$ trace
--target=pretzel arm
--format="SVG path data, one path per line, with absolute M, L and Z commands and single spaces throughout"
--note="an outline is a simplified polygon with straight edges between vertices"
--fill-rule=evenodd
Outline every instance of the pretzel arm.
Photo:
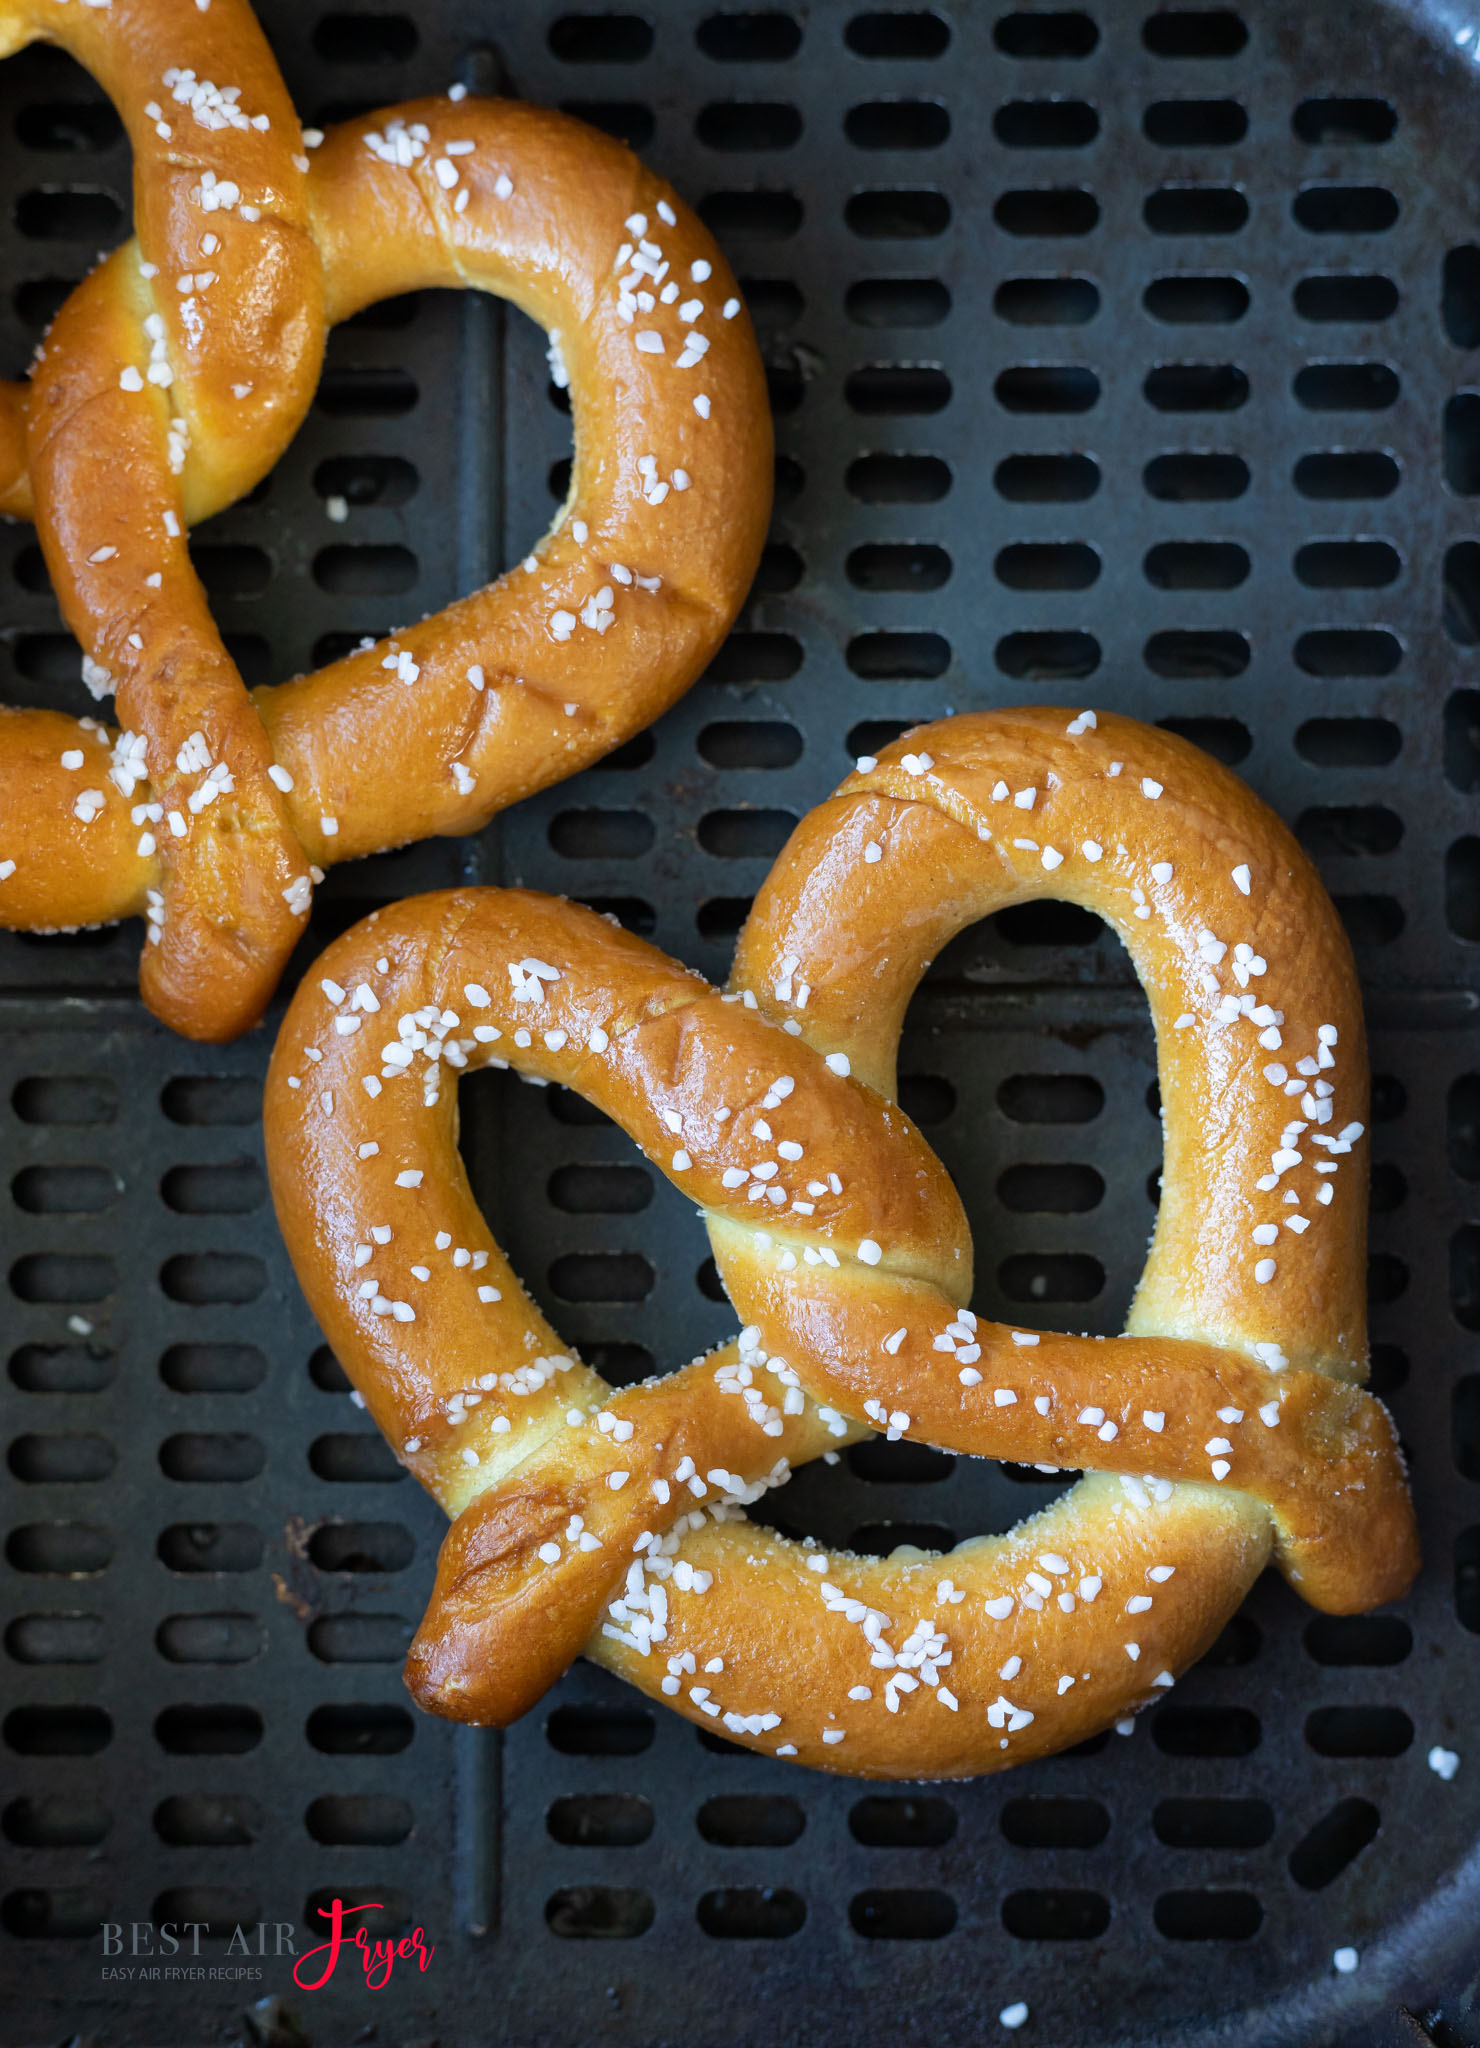
M 120 719 L 142 742 L 160 829 L 154 833 L 161 898 L 141 967 L 145 998 L 191 1036 L 211 1036 L 221 1006 L 234 1018 L 259 1008 L 303 925 L 284 894 L 306 867 L 270 770 L 271 746 L 218 633 L 186 548 L 182 493 L 165 454 L 174 416 L 160 387 L 122 388 L 119 362 L 144 370 L 139 330 L 154 308 L 126 255 L 110 259 L 72 293 L 54 324 L 47 356 L 34 373 L 29 439 L 32 476 L 50 511 L 39 530 L 64 616 L 111 678 Z
M 27 457 L 41 543 L 64 617 L 114 691 L 121 720 L 137 737 L 170 828 L 155 838 L 162 871 L 141 973 L 146 999 L 190 1036 L 217 1036 L 223 1011 L 236 1025 L 256 1014 L 302 926 L 290 890 L 305 866 L 273 780 L 268 738 L 221 643 L 187 550 L 187 520 L 239 494 L 269 468 L 306 409 L 318 372 L 324 329 L 318 255 L 307 226 L 306 169 L 298 123 L 263 36 L 244 0 L 220 0 L 210 18 L 135 0 L 92 11 L 32 0 L 28 33 L 53 36 L 92 71 L 118 106 L 133 146 L 137 240 L 102 261 L 66 300 L 34 365 L 25 412 Z M 213 179 L 243 193 L 243 207 L 205 232 L 195 198 Z M 193 442 L 199 455 L 188 479 L 183 452 Z
M 1374 1397 L 1313 1370 L 1270 1371 L 1240 1353 L 1187 1339 L 1129 1336 L 1101 1341 L 978 1321 L 972 1333 L 973 1363 L 959 1370 L 932 1342 L 955 1319 L 952 1304 L 915 1283 L 892 1284 L 879 1270 L 859 1272 L 851 1285 L 819 1294 L 794 1273 L 753 1276 L 750 1234 L 715 1216 L 710 1225 L 721 1279 L 742 1298 L 771 1343 L 788 1356 L 808 1359 L 808 1392 L 855 1416 L 883 1402 L 908 1419 L 907 1434 L 945 1450 L 1075 1470 L 1126 1471 L 1162 1484 L 1186 1480 L 1241 1488 L 1263 1504 L 1273 1519 L 1277 1563 L 1311 1604 L 1330 1612 L 1359 1612 L 1401 1595 L 1416 1570 L 1416 1544 L 1403 1459 L 1390 1416 Z M 1330 1482 L 1311 1487 L 1313 1469 Z M 886 1349 L 901 1328 L 911 1334 Z

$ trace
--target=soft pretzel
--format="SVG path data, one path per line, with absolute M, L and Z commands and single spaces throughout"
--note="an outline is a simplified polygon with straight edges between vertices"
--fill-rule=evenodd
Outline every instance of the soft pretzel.
M 308 155 L 247 9 L 214 0 L 211 15 L 249 24 L 262 61 L 239 105 L 272 104 L 268 129 L 193 126 L 225 100 L 212 85 L 166 122 L 141 121 L 137 105 L 173 68 L 157 57 L 159 0 L 116 0 L 107 12 L 35 0 L 46 25 L 92 65 L 124 110 L 139 155 L 139 238 L 114 253 L 66 302 L 33 372 L 27 439 L 39 530 L 64 613 L 88 651 L 84 674 L 117 694 L 124 732 L 50 712 L 0 712 L 0 925 L 44 930 L 147 916 L 142 985 L 151 1008 L 188 1036 L 229 1038 L 260 1016 L 327 865 L 422 837 L 477 831 L 503 806 L 592 762 L 664 710 L 700 673 L 734 618 L 758 560 L 770 507 L 771 439 L 764 375 L 732 273 L 697 218 L 622 146 L 566 116 L 513 103 L 427 100 L 344 124 Z M 325 328 L 385 295 L 436 286 L 484 288 L 509 298 L 552 332 L 552 370 L 570 383 L 576 453 L 568 499 L 536 550 L 490 587 L 306 677 L 247 695 L 225 653 L 187 555 L 183 529 L 251 484 L 279 453 L 311 395 Z M 21 401 L 11 387 L 0 453 L 13 449 Z M 12 460 L 8 508 L 23 510 L 25 481 Z M 182 324 L 194 354 L 175 354 Z
M 368 919 L 333 945 L 291 1006 L 269 1070 L 265 1124 L 277 1212 L 311 1307 L 396 1452 L 454 1517 L 407 1677 L 421 1703 L 458 1718 L 504 1723 L 527 1708 L 580 1650 L 742 1744 L 858 1776 L 944 1777 L 989 1771 L 1061 1748 L 1154 1699 L 1206 1648 L 1270 1557 L 1318 1608 L 1350 1612 L 1397 1596 L 1417 1566 L 1402 1460 L 1387 1412 L 1365 1392 L 1365 1038 L 1350 949 L 1316 874 L 1282 824 L 1235 778 L 1187 743 L 1119 717 L 1038 709 L 948 719 L 885 751 L 800 824 L 755 903 L 727 994 L 586 910 L 523 892 L 480 890 L 425 896 Z M 907 999 L 929 959 L 963 925 L 1007 903 L 1064 896 L 1103 915 L 1129 949 L 1156 1022 L 1166 1136 L 1161 1211 L 1125 1337 L 1107 1342 L 987 1323 L 972 1315 L 970 1234 L 949 1177 L 893 1099 L 895 1050 Z M 738 1342 L 671 1375 L 616 1394 L 571 1356 L 528 1299 L 487 1231 L 456 1151 L 455 1075 L 490 1060 L 579 1089 L 702 1207 L 721 1273 L 746 1326 Z M 1068 1494 L 1006 1535 L 874 1561 L 780 1539 L 739 1512 L 791 1469 L 871 1426 L 959 1451 L 1088 1471 Z

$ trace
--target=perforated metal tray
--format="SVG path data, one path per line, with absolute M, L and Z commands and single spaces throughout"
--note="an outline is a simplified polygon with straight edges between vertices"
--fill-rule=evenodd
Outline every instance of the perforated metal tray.
M 256 1107 L 269 1036 L 207 1051 L 162 1034 L 132 994 L 138 932 L 0 942 L 8 1458 L 0 1936 L 6 2037 L 107 2042 L 504 2040 L 528 2048 L 993 2041 L 1002 2007 L 1026 1999 L 1029 2043 L 1477 2043 L 1480 1591 L 1480 845 L 1472 797 L 1480 777 L 1480 251 L 1473 178 L 1480 36 L 1452 0 L 1165 13 L 1099 0 L 1083 12 L 979 3 L 881 15 L 827 0 L 739 16 L 678 0 L 608 14 L 432 1 L 360 15 L 271 0 L 264 18 L 309 120 L 465 80 L 571 106 L 636 142 L 703 207 L 745 278 L 770 361 L 780 449 L 774 538 L 748 611 L 711 673 L 651 736 L 470 842 L 437 842 L 335 873 L 315 914 L 314 946 L 375 904 L 456 879 L 517 880 L 594 900 L 716 977 L 769 856 L 861 747 L 940 711 L 1037 699 L 1100 703 L 1174 725 L 1240 768 L 1316 854 L 1356 940 L 1374 1033 L 1374 1375 L 1411 1448 L 1427 1564 L 1400 1613 L 1324 1620 L 1266 1579 L 1213 1652 L 1135 1732 L 980 1785 L 865 1789 L 731 1750 L 583 1667 L 504 1739 L 415 1716 L 397 1666 L 430 1580 L 439 1522 L 353 1406 L 300 1301 L 265 1200 Z M 250 678 L 282 675 L 448 599 L 522 550 L 550 516 L 569 442 L 533 328 L 488 303 L 431 298 L 378 308 L 335 335 L 316 411 L 269 483 L 198 536 L 196 554 Z M 1149 1028 L 1122 954 L 1079 912 L 1034 905 L 971 932 L 938 962 L 910 1017 L 904 1096 L 960 1182 L 976 1227 L 982 1310 L 1116 1331 L 1140 1265 L 1159 1163 Z M 682 1360 L 730 1328 L 692 1211 L 577 1101 L 488 1079 L 466 1090 L 466 1147 L 493 1219 L 556 1326 L 618 1379 Z M 61 287 L 125 226 L 127 155 L 97 91 L 54 52 L 0 66 L 2 367 L 18 371 Z M 425 1927 L 437 1950 L 427 1974 L 298 1994 L 269 1955 L 260 1981 L 105 1982 L 99 1921 L 203 1920 L 208 1965 L 233 1921 L 296 1922 L 336 1892 Z M 1049 1494 L 1039 1477 L 877 1442 L 802 1475 L 772 1505 L 788 1526 L 869 1548 L 1002 1527 Z M 0 532 L 0 682 L 8 698 L 85 706 L 32 536 Z M 1435 1743 L 1464 1757 L 1453 1783 L 1426 1766 Z

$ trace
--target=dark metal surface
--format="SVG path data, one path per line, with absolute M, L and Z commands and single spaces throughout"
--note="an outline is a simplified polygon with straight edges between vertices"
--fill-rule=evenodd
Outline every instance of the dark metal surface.
M 314 917 L 318 944 L 374 904 L 458 878 L 522 881 L 592 899 L 718 977 L 744 906 L 788 828 L 884 730 L 950 709 L 1053 698 L 1175 723 L 1235 765 L 1302 833 L 1353 929 L 1373 1023 L 1375 1375 L 1411 1448 L 1427 1565 L 1402 1612 L 1333 1624 L 1266 1578 L 1211 1656 L 1134 1732 L 984 1784 L 864 1790 L 730 1750 L 584 1667 L 502 1741 L 413 1715 L 397 1664 L 428 1587 L 439 1522 L 351 1405 L 300 1301 L 264 1199 L 256 1105 L 268 1037 L 205 1051 L 160 1033 L 132 995 L 138 932 L 0 941 L 8 1457 L 0 1967 L 7 2038 L 198 2043 L 240 2035 L 252 1999 L 282 1993 L 319 2048 L 360 2038 L 636 2048 L 1002 2039 L 998 2011 L 1024 1998 L 1031 2043 L 1383 2044 L 1480 2042 L 1475 1708 L 1480 1622 L 1480 1015 L 1477 1011 L 1480 568 L 1480 265 L 1473 185 L 1477 38 L 1458 6 L 1254 5 L 1197 15 L 959 5 L 885 16 L 831 3 L 732 18 L 681 0 L 619 14 L 435 4 L 363 15 L 272 2 L 265 19 L 306 119 L 494 76 L 626 132 L 708 213 L 744 276 L 772 366 L 781 464 L 773 546 L 745 618 L 711 675 L 645 740 L 469 843 L 435 842 L 335 874 Z M 569 440 L 533 328 L 496 308 L 437 297 L 376 310 L 334 336 L 320 404 L 265 489 L 200 533 L 197 554 L 253 679 L 284 674 L 450 597 L 532 541 L 551 513 Z M 1036 906 L 971 932 L 938 963 L 910 1018 L 904 1097 L 959 1180 L 977 1231 L 980 1310 L 1118 1329 L 1149 1231 L 1159 1149 L 1148 1026 L 1122 954 L 1082 916 Z M 557 1326 L 615 1378 L 675 1363 L 727 1330 L 693 1212 L 570 1098 L 486 1077 L 466 1089 L 466 1150 L 496 1226 Z M 21 367 L 51 294 L 122 228 L 127 158 L 87 82 L 51 52 L 0 67 L 4 368 Z M 298 1994 L 269 1954 L 260 1981 L 106 1982 L 98 1921 L 296 1922 L 334 1892 L 425 1928 L 438 1949 L 427 1974 Z M 1008 1522 L 1046 1496 L 1040 1480 L 900 1446 L 867 1445 L 773 1498 L 776 1518 L 832 1542 L 944 1541 Z M 0 533 L 0 683 L 9 699 L 85 705 L 29 532 Z M 246 2039 L 292 2040 L 290 2020 L 264 2008 Z M 1426 1767 L 1435 1743 L 1462 1753 L 1453 1783 Z

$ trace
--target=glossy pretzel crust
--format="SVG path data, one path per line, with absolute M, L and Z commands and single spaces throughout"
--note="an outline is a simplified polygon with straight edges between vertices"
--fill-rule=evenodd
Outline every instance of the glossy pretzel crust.
M 1412 1512 L 1390 1418 L 1363 1391 L 1367 1066 L 1350 948 L 1317 876 L 1282 824 L 1235 778 L 1187 743 L 1119 718 L 1040 709 L 953 718 L 901 741 L 801 823 L 755 904 L 727 995 L 579 906 L 515 891 L 457 891 L 406 902 L 345 934 L 294 999 L 269 1074 L 266 1120 L 273 1197 L 311 1307 L 396 1451 L 454 1517 L 407 1679 L 422 1704 L 463 1719 L 505 1722 L 528 1708 L 581 1649 L 656 1697 L 750 1746 L 863 1777 L 944 1777 L 988 1771 L 1062 1748 L 1152 1700 L 1209 1645 L 1271 1556 L 1313 1605 L 1348 1612 L 1397 1597 L 1417 1566 Z M 892 1098 L 899 1025 L 918 975 L 952 934 L 992 909 L 1052 894 L 1103 915 L 1129 947 L 1156 1024 L 1166 1134 L 1161 1211 L 1125 1338 L 1105 1342 L 961 1318 L 971 1288 L 970 1236 L 950 1179 Z M 746 1336 L 667 1378 L 615 1393 L 569 1356 L 509 1270 L 474 1203 L 456 1148 L 455 1072 L 490 1058 L 580 1089 L 700 1206 Z M 1086 1470 L 1074 1490 L 1006 1535 L 875 1561 L 781 1540 L 732 1506 L 872 1425 L 959 1451 Z

